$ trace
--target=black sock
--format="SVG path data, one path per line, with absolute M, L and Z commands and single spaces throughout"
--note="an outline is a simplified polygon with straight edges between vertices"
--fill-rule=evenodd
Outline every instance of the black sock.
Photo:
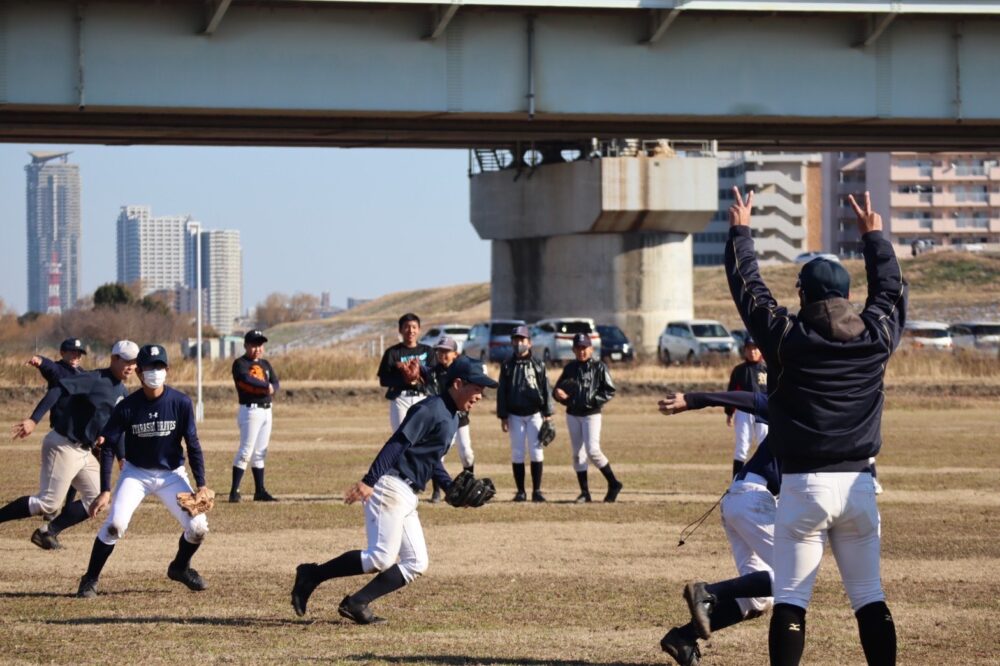
M 890 612 L 884 601 L 879 601 L 864 606 L 855 613 L 858 624 L 861 643 L 869 666 L 893 666 L 896 662 L 896 647 L 897 643 L 894 623 Z
M 543 466 L 543 462 L 536 462 L 532 461 L 530 464 L 530 471 L 531 475 L 533 492 L 535 493 L 539 492 L 542 484 Z
M 603 467 L 598 469 L 608 482 L 609 486 L 614 484 L 617 480 L 614 474 L 610 462 Z
M 734 598 L 719 599 L 713 606 L 710 616 L 710 628 L 713 632 L 741 622 L 745 619 L 742 610 Z
M 468 466 L 463 468 L 463 470 L 469 472 L 470 474 L 474 474 L 474 464 Z
M 718 598 L 739 598 L 768 597 L 772 595 L 771 578 L 767 571 L 759 571 L 735 578 L 706 585 L 706 591 Z
M 733 462 L 733 479 L 737 476 L 743 468 L 745 463 L 742 461 L 734 459 Z
M 179 540 L 177 554 L 171 563 L 170 568 L 185 570 L 190 566 L 191 558 L 200 546 L 200 543 L 189 543 L 182 534 Z
M 0 523 L 27 518 L 31 516 L 29 500 L 29 496 L 23 496 L 12 501 L 0 509 Z
M 239 489 L 245 470 L 234 466 L 232 468 L 232 484 L 230 494 L 235 494 Z
M 406 583 L 405 579 L 398 565 L 393 566 L 381 572 L 360 590 L 351 596 L 351 600 L 356 603 L 363 604 L 368 604 L 378 598 L 390 593 L 403 587 Z
M 576 473 L 581 492 L 583 494 L 589 494 L 589 488 L 588 473 L 585 469 L 584 471 Z
M 525 467 L 524 463 L 512 463 L 513 474 L 517 490 L 517 492 L 522 494 L 525 493 Z
M 682 638 L 689 642 L 696 643 L 699 637 L 697 631 L 692 622 L 690 622 L 678 628 Z
M 264 468 L 259 468 L 253 467 L 251 470 L 255 486 L 255 493 L 261 493 L 266 491 L 264 480 L 264 475 L 265 471 Z
M 72 503 L 76 498 L 77 492 L 75 488 L 71 485 L 65 497 L 64 505 L 68 505 Z
M 86 520 L 89 516 L 87 509 L 81 501 L 77 500 L 65 506 L 58 516 L 49 523 L 48 529 L 48 533 L 53 536 L 58 535 L 61 531 Z
M 348 551 L 337 557 L 319 566 L 317 574 L 320 582 L 334 578 L 359 575 L 364 573 L 361 558 L 361 550 Z
M 782 603 L 774 605 L 769 632 L 769 649 L 771 666 L 799 666 L 804 649 L 806 624 L 806 610 L 795 605 Z
M 441 488 L 439 483 L 436 479 L 432 479 L 432 494 L 435 495 L 439 495 L 440 493 Z
M 114 549 L 114 545 L 109 545 L 102 542 L 99 538 L 95 538 L 86 575 L 90 580 L 97 580 L 99 577 L 107 560 L 110 556 Z

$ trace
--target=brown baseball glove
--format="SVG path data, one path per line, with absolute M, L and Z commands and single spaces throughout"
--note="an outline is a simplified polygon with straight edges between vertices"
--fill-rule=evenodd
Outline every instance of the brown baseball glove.
M 177 493 L 177 501 L 179 506 L 190 515 L 194 517 L 211 510 L 214 506 L 215 492 L 206 487 L 194 493 L 188 492 Z
M 411 359 L 410 362 L 397 364 L 405 380 L 409 384 L 417 383 L 421 380 L 420 363 L 418 359 Z

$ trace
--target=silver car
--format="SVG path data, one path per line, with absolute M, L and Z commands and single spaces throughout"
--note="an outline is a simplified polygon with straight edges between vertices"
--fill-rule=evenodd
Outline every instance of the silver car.
M 997 350 L 1000 345 L 1000 322 L 977 321 L 975 322 L 961 322 L 953 324 L 949 329 L 953 345 L 957 349 Z
M 546 363 L 571 361 L 575 358 L 572 347 L 574 336 L 579 333 L 587 334 L 591 340 L 596 358 L 600 358 L 601 350 L 601 341 L 593 319 L 585 318 L 555 318 L 537 321 L 532 329 L 532 356 Z
M 729 357 L 739 355 L 736 342 L 728 330 L 719 321 L 709 320 L 682 320 L 668 323 L 658 340 L 658 356 L 661 362 L 668 364 L 675 362 L 694 362 L 709 357 Z
M 512 348 L 510 335 L 517 326 L 525 325 L 524 320 L 492 320 L 478 323 L 471 327 L 464 345 L 463 353 L 470 358 L 477 359 L 484 363 L 488 361 L 493 362 L 503 362 L 512 355 Z

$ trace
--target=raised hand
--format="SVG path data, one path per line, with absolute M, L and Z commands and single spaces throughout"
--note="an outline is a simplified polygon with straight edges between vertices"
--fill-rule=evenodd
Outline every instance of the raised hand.
M 871 203 L 870 192 L 866 191 L 864 194 L 864 209 L 859 205 L 853 195 L 848 195 L 848 200 L 854 211 L 857 217 L 858 228 L 861 235 L 865 234 L 872 231 L 881 231 L 883 227 L 881 216 L 872 210 Z
M 753 197 L 753 191 L 748 192 L 744 199 L 738 187 L 734 186 L 733 189 L 735 203 L 729 207 L 729 222 L 731 227 L 738 226 L 750 226 L 751 213 Z
M 663 399 L 658 402 L 658 407 L 660 412 L 665 415 L 673 415 L 687 410 L 688 406 L 683 393 L 673 393 L 668 395 Z

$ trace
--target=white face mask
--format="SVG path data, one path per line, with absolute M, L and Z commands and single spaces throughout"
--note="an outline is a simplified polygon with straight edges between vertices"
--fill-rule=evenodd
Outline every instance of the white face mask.
M 167 373 L 166 369 L 155 369 L 153 370 L 147 370 L 142 372 L 142 379 L 144 384 L 150 388 L 156 389 L 161 387 L 165 382 Z

